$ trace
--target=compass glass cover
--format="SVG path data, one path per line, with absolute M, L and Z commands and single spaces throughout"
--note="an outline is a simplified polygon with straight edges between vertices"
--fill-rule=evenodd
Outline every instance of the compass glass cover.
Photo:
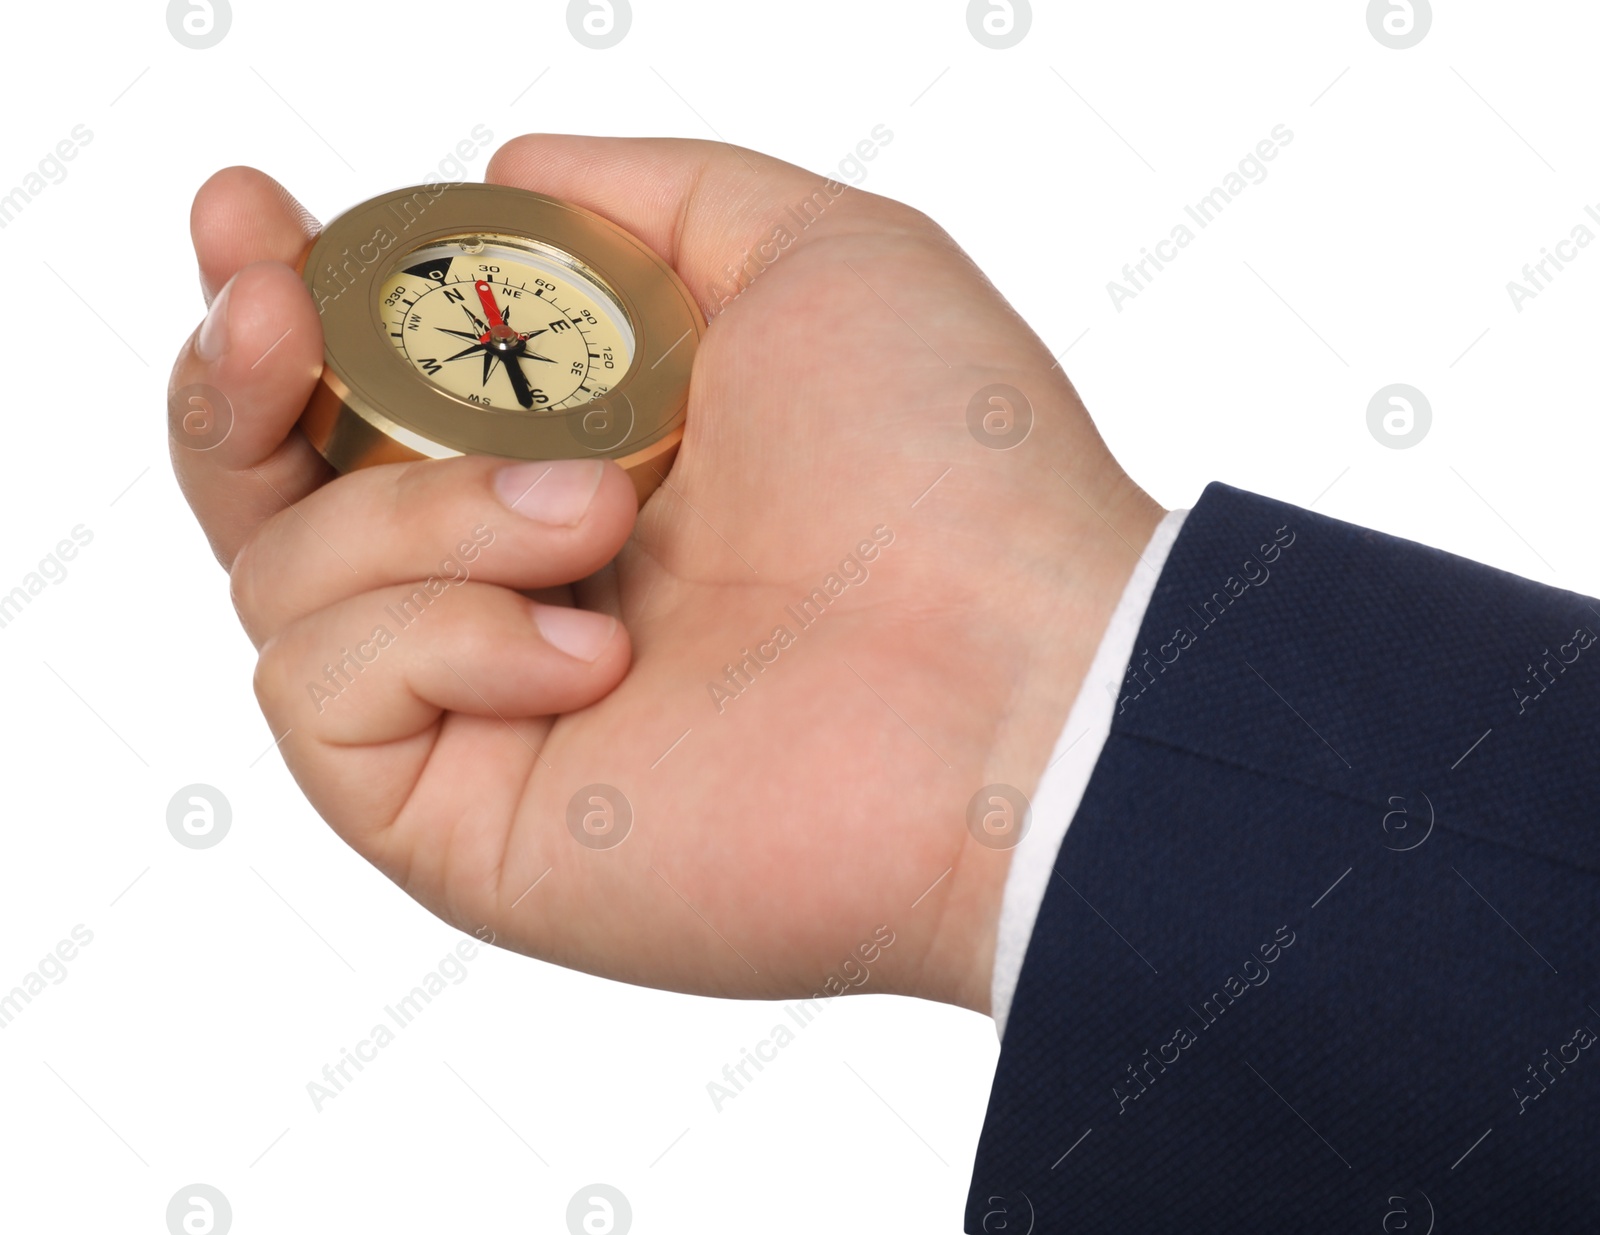
M 626 313 L 603 284 L 550 249 L 519 237 L 477 235 L 446 239 L 406 253 L 380 287 L 378 314 L 398 358 L 443 390 L 470 403 L 516 413 L 567 411 L 605 395 L 627 373 L 636 346 Z

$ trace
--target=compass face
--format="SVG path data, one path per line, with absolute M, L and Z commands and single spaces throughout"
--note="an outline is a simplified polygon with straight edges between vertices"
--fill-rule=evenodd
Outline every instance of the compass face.
M 439 388 L 472 403 L 521 414 L 573 409 L 607 394 L 629 369 L 635 348 L 633 332 L 622 309 L 601 284 L 532 243 L 505 236 L 474 235 L 439 242 L 408 252 L 380 288 L 381 319 L 398 356 Z

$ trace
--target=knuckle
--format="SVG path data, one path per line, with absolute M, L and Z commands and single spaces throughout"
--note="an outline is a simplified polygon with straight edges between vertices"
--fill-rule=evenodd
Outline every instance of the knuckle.
M 269 719 L 277 715 L 284 700 L 284 684 L 288 679 L 290 668 L 290 657 L 282 640 L 275 636 L 266 640 L 261 646 L 252 678 L 252 687 L 259 706 Z
M 251 631 L 258 607 L 256 598 L 258 594 L 255 562 L 259 551 L 260 531 L 246 539 L 239 547 L 229 568 L 229 598 L 246 632 Z
M 882 204 L 879 208 L 888 219 L 904 230 L 912 232 L 925 233 L 945 241 L 950 239 L 944 229 L 930 216 L 920 209 L 891 198 L 879 198 Z

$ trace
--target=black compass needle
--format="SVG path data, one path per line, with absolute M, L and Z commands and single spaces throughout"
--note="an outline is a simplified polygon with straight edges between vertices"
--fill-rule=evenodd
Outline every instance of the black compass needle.
M 534 405 L 533 395 L 526 376 L 517 362 L 520 353 L 510 352 L 503 357 L 507 374 L 519 404 L 525 409 L 531 410 Z

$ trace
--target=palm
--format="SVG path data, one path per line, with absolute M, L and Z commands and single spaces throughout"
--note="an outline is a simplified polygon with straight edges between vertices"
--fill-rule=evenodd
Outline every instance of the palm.
M 442 802 L 490 798 L 507 803 L 501 841 L 422 828 L 408 865 L 457 920 L 487 922 L 510 945 L 633 980 L 729 993 L 808 993 L 880 924 L 918 939 L 905 918 L 918 895 L 953 865 L 965 839 L 964 804 L 979 784 L 969 692 L 957 675 L 970 639 L 962 580 L 950 578 L 937 492 L 911 506 L 946 470 L 988 462 L 965 429 L 963 392 L 983 384 L 965 356 L 1002 354 L 1015 342 L 1001 333 L 995 301 L 975 278 L 936 327 L 952 369 L 876 298 L 863 276 L 914 311 L 916 285 L 964 279 L 931 238 L 867 234 L 787 254 L 712 326 L 697 362 L 687 438 L 668 483 L 648 505 L 615 570 L 620 612 L 634 639 L 635 663 L 621 686 L 596 705 L 548 724 L 508 728 L 496 721 L 452 715 L 408 809 L 426 815 Z M 588 850 L 570 837 L 566 811 L 574 792 L 596 782 L 618 788 L 634 810 L 633 833 L 616 850 Z M 892 542 L 830 606 L 798 607 L 875 531 Z M 940 900 L 935 894 L 916 911 L 934 922 Z

